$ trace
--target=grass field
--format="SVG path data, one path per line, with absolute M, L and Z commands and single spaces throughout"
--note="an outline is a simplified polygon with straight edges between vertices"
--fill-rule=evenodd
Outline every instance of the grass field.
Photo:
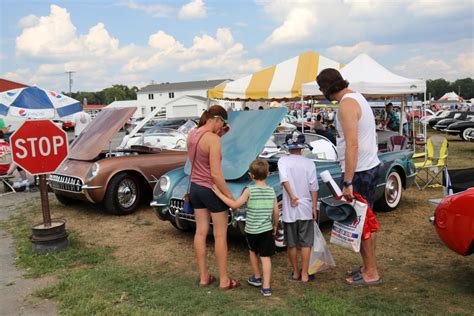
M 359 263 L 359 256 L 346 250 L 330 245 L 337 266 L 331 270 L 318 274 L 315 282 L 305 285 L 288 280 L 289 266 L 284 251 L 273 258 L 273 297 L 263 298 L 258 290 L 245 284 L 233 291 L 223 292 L 215 286 L 199 289 L 192 247 L 192 233 L 184 233 L 157 219 L 149 208 L 144 208 L 134 215 L 122 217 L 108 215 L 99 208 L 84 204 L 73 208 L 61 206 L 54 198 L 50 197 L 53 215 L 67 219 L 67 226 L 71 233 L 71 246 L 65 251 L 41 257 L 33 253 L 28 239 L 31 224 L 40 221 L 39 199 L 25 209 L 34 210 L 19 214 L 3 224 L 13 234 L 17 250 L 17 265 L 26 270 L 25 277 L 55 276 L 58 280 L 54 286 L 37 291 L 36 296 L 56 300 L 61 313 L 67 315 L 118 315 L 195 314 L 254 314 L 387 315 L 417 314 L 426 315 L 442 315 L 447 314 L 474 315 L 474 262 L 472 257 L 462 257 L 451 251 L 440 242 L 433 227 L 428 221 L 434 210 L 427 200 L 442 195 L 440 188 L 430 188 L 424 192 L 411 187 L 405 194 L 397 211 L 377 215 L 382 228 L 378 235 L 377 258 L 385 284 L 377 287 L 353 288 L 342 282 L 346 271 Z M 242 239 L 229 239 L 229 271 L 232 276 L 244 281 L 250 273 L 246 248 Z M 459 142 L 457 137 L 449 137 L 449 167 L 458 168 L 474 166 L 474 143 Z M 210 271 L 216 273 L 211 238 L 208 245 Z M 327 240 L 331 226 L 324 223 L 322 230 Z

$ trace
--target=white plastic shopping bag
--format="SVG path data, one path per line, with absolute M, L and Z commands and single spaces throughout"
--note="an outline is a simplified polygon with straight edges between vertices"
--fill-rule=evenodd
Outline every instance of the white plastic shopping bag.
M 324 238 L 320 230 L 317 222 L 315 220 L 314 225 L 314 240 L 310 258 L 310 262 L 308 272 L 311 275 L 316 273 L 330 268 L 336 265 L 334 260 L 331 254 Z
M 352 250 L 356 253 L 360 251 L 361 239 L 366 216 L 368 205 L 353 198 L 351 204 L 357 212 L 357 217 L 355 221 L 350 225 L 342 224 L 339 222 L 334 222 L 333 227 L 331 233 L 330 243 Z

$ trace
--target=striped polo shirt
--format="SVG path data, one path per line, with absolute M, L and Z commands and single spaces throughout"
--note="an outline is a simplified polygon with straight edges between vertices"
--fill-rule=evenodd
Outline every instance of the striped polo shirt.
M 268 186 L 264 188 L 259 187 L 255 185 L 248 186 L 250 192 L 247 204 L 246 219 L 245 232 L 249 234 L 258 234 L 272 230 L 272 219 L 274 203 L 276 198 L 276 195 L 272 187 Z

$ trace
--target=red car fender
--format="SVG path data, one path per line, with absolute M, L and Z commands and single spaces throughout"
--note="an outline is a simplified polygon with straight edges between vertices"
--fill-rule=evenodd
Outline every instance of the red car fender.
M 434 224 L 437 232 L 441 240 L 451 249 L 459 254 L 466 256 L 472 254 L 474 251 L 474 188 L 471 188 L 465 191 L 445 197 L 438 206 L 435 213 L 435 219 Z

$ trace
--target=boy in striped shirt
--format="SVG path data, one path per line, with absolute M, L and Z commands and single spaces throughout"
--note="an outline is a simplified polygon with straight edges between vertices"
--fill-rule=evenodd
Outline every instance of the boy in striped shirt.
M 272 187 L 267 186 L 265 180 L 269 173 L 269 166 L 267 162 L 263 160 L 255 160 L 250 164 L 249 171 L 249 175 L 255 184 L 249 186 L 245 189 L 240 197 L 235 200 L 229 198 L 224 195 L 214 186 L 214 191 L 221 200 L 233 209 L 236 209 L 247 203 L 246 220 L 245 232 L 249 250 L 250 264 L 254 274 L 248 278 L 248 283 L 257 287 L 261 287 L 261 291 L 264 296 L 270 296 L 272 292 L 270 284 L 271 282 L 271 257 L 275 252 L 275 242 L 273 236 L 277 228 L 279 217 L 279 213 L 276 195 Z M 262 264 L 263 276 L 263 281 L 259 263 L 259 257 Z

